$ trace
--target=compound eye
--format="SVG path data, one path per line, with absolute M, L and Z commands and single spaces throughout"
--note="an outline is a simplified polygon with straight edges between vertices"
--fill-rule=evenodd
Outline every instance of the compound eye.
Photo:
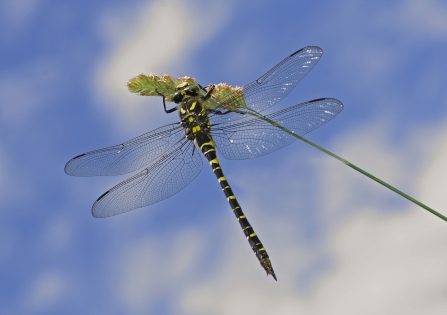
M 173 98 L 173 101 L 177 104 L 178 104 L 182 101 L 183 97 L 183 95 L 182 94 L 178 92 L 177 94 L 176 92 Z
M 189 87 L 185 89 L 186 94 L 190 96 L 196 96 L 198 95 L 198 91 L 197 89 L 192 87 Z

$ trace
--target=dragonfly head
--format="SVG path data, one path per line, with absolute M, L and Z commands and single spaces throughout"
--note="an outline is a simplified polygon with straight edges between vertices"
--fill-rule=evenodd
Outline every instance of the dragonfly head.
M 173 99 L 176 104 L 180 103 L 186 99 L 191 97 L 195 97 L 199 95 L 199 88 L 193 85 L 190 85 L 186 82 L 182 82 L 176 86 L 176 92 L 174 95 Z

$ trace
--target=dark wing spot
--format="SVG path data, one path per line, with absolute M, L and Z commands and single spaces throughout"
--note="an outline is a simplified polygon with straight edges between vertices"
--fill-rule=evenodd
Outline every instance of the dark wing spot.
M 107 191 L 99 197 L 96 201 L 96 202 L 100 200 L 101 199 L 110 192 L 110 191 L 111 190 Z
M 304 48 L 302 48 L 297 51 L 291 54 L 290 57 L 291 57 L 300 52 L 304 50 Z

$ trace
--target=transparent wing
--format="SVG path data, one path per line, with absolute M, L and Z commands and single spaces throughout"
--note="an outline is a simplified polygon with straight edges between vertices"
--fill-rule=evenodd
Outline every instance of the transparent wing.
M 77 176 L 94 176 L 117 175 L 129 173 L 148 165 L 165 152 L 174 144 L 184 139 L 184 129 L 177 123 L 163 126 L 140 136 L 118 145 L 88 152 L 75 157 L 68 162 L 65 167 L 65 171 L 68 175 Z
M 247 159 L 262 156 L 273 152 L 288 145 L 298 139 L 263 120 L 258 118 L 246 118 L 235 122 L 219 124 L 212 128 L 212 133 L 218 152 L 228 159 Z M 343 105 L 340 101 L 330 98 L 324 98 L 298 104 L 265 116 L 282 126 L 299 135 L 302 136 L 314 130 L 329 121 L 341 112 Z
M 226 122 L 247 117 L 245 115 L 232 112 L 228 112 L 228 108 L 241 108 L 244 99 L 248 108 L 260 112 L 274 105 L 288 95 L 305 76 L 310 72 L 320 59 L 323 53 L 321 48 L 314 46 L 310 46 L 301 49 L 287 57 L 262 76 L 249 84 L 244 86 L 241 93 L 224 100 L 214 99 L 220 105 L 215 109 L 222 114 L 211 114 L 211 120 L 213 124 L 220 122 Z
M 170 197 L 177 193 L 185 187 L 199 174 L 202 167 L 202 162 L 200 154 L 197 150 L 192 142 L 185 139 L 185 141 L 177 144 L 142 171 L 117 185 L 112 188 L 97 199 L 92 208 L 92 213 L 94 217 L 107 217 L 119 214 L 138 208 L 150 205 Z

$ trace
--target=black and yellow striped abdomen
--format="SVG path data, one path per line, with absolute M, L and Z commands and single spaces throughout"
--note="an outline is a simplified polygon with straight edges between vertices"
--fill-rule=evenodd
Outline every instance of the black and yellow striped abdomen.
M 209 162 L 233 211 L 254 253 L 260 262 L 261 266 L 265 269 L 267 273 L 273 276 L 276 281 L 276 277 L 268 255 L 263 245 L 250 224 L 243 212 L 229 184 L 224 175 L 217 157 L 214 142 L 210 137 L 204 134 L 201 134 L 196 137 L 196 143 Z
M 263 245 L 250 224 L 243 212 L 230 186 L 223 173 L 216 154 L 215 144 L 210 133 L 210 124 L 208 115 L 199 97 L 188 97 L 181 102 L 179 109 L 181 123 L 185 131 L 185 137 L 190 140 L 195 142 L 196 146 L 200 149 L 209 162 L 234 213 L 239 222 L 244 233 L 253 251 L 260 262 L 261 266 L 276 280 L 276 276 L 274 272 L 268 255 Z

